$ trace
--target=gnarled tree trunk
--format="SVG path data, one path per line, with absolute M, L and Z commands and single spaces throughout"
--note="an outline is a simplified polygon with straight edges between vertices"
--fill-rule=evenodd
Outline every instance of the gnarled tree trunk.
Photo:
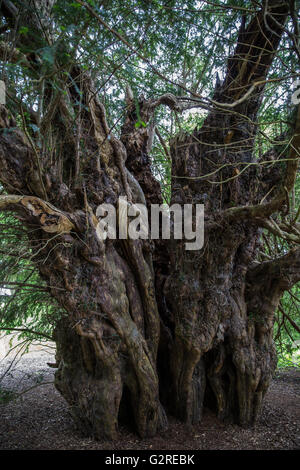
M 263 171 L 259 165 L 244 166 L 252 161 L 256 119 L 267 73 L 278 45 L 288 12 L 286 2 L 270 0 L 267 31 L 263 12 L 258 13 L 240 35 L 235 55 L 229 60 L 226 78 L 215 92 L 213 107 L 202 128 L 189 135 L 180 135 L 172 144 L 172 203 L 205 204 L 205 245 L 200 251 L 186 251 L 185 240 L 102 240 L 97 233 L 96 209 L 102 203 L 117 204 L 118 196 L 127 196 L 128 202 L 162 203 L 160 186 L 153 176 L 148 152 L 152 126 L 136 128 L 136 109 L 131 97 L 127 96 L 127 113 L 120 140 L 111 135 L 106 122 L 104 107 L 98 100 L 89 76 L 72 64 L 67 95 L 59 94 L 45 84 L 46 96 L 41 126 L 44 148 L 38 152 L 32 143 L 34 139 L 18 130 L 2 105 L 0 120 L 0 181 L 10 196 L 0 196 L 0 209 L 15 210 L 26 226 L 35 230 L 27 233 L 36 264 L 51 293 L 65 309 L 66 315 L 57 325 L 55 333 L 58 367 L 55 377 L 55 385 L 69 404 L 73 416 L 80 430 L 96 437 L 116 438 L 119 421 L 131 422 L 142 437 L 151 436 L 167 426 L 166 410 L 187 423 L 196 423 L 201 419 L 204 402 L 215 408 L 220 419 L 230 419 L 244 425 L 252 424 L 257 417 L 276 364 L 276 356 L 272 338 L 274 313 L 282 292 L 299 279 L 300 250 L 269 263 L 255 264 L 262 229 L 269 215 L 284 206 L 286 190 L 292 189 L 296 170 L 295 159 L 287 165 L 286 175 L 278 178 L 277 165 Z M 158 99 L 139 101 L 140 119 L 149 124 L 158 105 L 165 105 L 180 110 L 176 97 L 168 94 Z M 80 137 L 84 142 L 84 156 L 79 148 L 70 108 L 80 112 Z M 4 0 L 2 10 L 12 23 L 17 13 Z M 30 54 L 31 73 L 39 76 L 39 61 Z M 51 138 L 58 149 L 54 156 L 46 150 Z M 277 195 L 268 195 L 275 181 L 278 187 Z M 82 108 L 78 108 L 78 88 L 81 92 Z M 57 70 L 57 80 L 62 87 L 63 81 Z

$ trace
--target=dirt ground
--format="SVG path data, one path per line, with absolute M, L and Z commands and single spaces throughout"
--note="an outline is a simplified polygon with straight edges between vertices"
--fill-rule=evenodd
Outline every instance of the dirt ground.
M 121 428 L 118 440 L 113 442 L 105 441 L 97 441 L 83 437 L 77 432 L 69 415 L 67 405 L 52 384 L 36 386 L 40 382 L 52 382 L 54 370 L 48 367 L 45 363 L 53 361 L 52 357 L 42 351 L 23 356 L 15 369 L 11 370 L 2 377 L 9 364 L 7 359 L 0 363 L 0 389 L 15 389 L 22 390 L 34 387 L 13 401 L 0 405 L 0 449 L 11 449 L 104 450 L 139 450 L 143 449 L 158 450 L 217 450 L 232 449 L 255 450 L 300 449 L 300 371 L 295 369 L 282 370 L 277 373 L 266 396 L 261 417 L 254 429 L 244 429 L 236 425 L 225 425 L 219 422 L 209 410 L 205 410 L 203 420 L 199 425 L 189 428 L 171 418 L 168 431 L 148 440 L 141 439 L 127 429 Z

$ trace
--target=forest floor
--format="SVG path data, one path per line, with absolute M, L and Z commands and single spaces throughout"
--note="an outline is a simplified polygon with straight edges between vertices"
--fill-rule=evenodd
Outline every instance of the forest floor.
M 54 370 L 47 366 L 46 362 L 54 362 L 52 357 L 42 351 L 23 355 L 15 370 L 12 369 L 1 378 L 9 363 L 8 359 L 0 362 L 0 394 L 5 389 L 15 389 L 22 390 L 33 387 L 31 390 L 12 401 L 0 405 L 0 449 L 51 449 L 116 450 L 139 450 L 143 449 L 158 450 L 189 450 L 234 449 L 253 450 L 300 449 L 300 371 L 295 369 L 278 370 L 265 398 L 262 414 L 255 428 L 244 429 L 236 425 L 225 425 L 219 422 L 209 410 L 205 410 L 202 422 L 190 428 L 171 418 L 168 431 L 145 441 L 128 430 L 121 427 L 118 440 L 113 442 L 105 441 L 95 441 L 90 438 L 82 437 L 75 428 L 64 400 L 51 384 L 36 386 L 40 382 L 52 382 Z

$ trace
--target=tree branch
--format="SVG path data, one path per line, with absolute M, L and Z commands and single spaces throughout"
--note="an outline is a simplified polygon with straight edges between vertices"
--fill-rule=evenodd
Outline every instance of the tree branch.
M 299 333 L 300 333 L 300 328 L 298 326 L 289 315 L 285 312 L 283 308 L 279 305 L 278 308 L 279 310 L 286 319 L 287 317 L 287 319 L 294 329 Z
M 50 204 L 36 197 L 30 196 L 6 195 L 0 197 L 0 210 L 20 210 L 26 213 L 29 218 L 33 218 L 40 226 L 43 231 L 50 233 L 67 233 L 76 228 L 67 214 L 61 211 Z
M 240 98 L 242 103 L 249 101 L 244 99 L 243 95 L 250 99 L 255 87 L 259 87 L 260 89 L 257 95 L 252 99 L 254 108 L 257 108 L 260 103 L 260 96 L 264 86 L 267 74 L 282 35 L 282 28 L 286 21 L 289 10 L 287 2 L 280 0 L 269 0 L 267 12 L 264 8 L 256 14 L 250 22 L 246 29 L 241 27 L 234 56 L 229 59 L 228 64 L 228 71 L 222 88 L 226 98 L 226 102 L 232 103 L 233 102 L 239 103 Z M 268 17 L 268 25 L 264 21 Z M 269 26 L 272 27 L 272 32 L 269 31 Z
M 295 127 L 295 131 L 290 144 L 290 155 L 287 161 L 287 166 L 285 175 L 276 196 L 267 203 L 253 206 L 243 206 L 230 208 L 223 212 L 223 217 L 227 220 L 233 220 L 247 218 L 255 219 L 257 220 L 267 218 L 277 211 L 281 210 L 282 206 L 286 201 L 286 194 L 292 190 L 295 184 L 300 156 L 300 105 L 298 105 Z
M 25 54 L 22 53 L 22 52 L 15 48 L 11 47 L 11 45 L 3 41 L 0 41 L 0 60 L 4 61 L 8 61 L 12 63 L 17 63 L 25 66 L 31 68 L 31 65 L 27 58 Z
M 274 282 L 281 292 L 289 289 L 295 284 L 300 281 L 300 248 L 296 249 L 293 249 L 287 254 L 271 261 L 266 261 L 249 269 L 247 275 L 247 282 L 262 286 L 263 290 L 266 286 L 266 280 L 272 283 L 274 290 Z
M 54 341 L 54 338 L 44 333 L 38 332 L 37 331 L 26 328 L 14 328 L 4 327 L 0 327 L 0 331 L 8 331 L 25 332 L 40 336 L 51 341 Z

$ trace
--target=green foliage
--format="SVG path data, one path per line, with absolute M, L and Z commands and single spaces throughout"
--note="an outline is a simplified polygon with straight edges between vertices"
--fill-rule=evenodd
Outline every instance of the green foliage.
M 29 30 L 29 28 L 25 26 L 21 26 L 19 30 L 19 34 L 27 34 Z
M 47 341 L 48 337 L 52 337 L 54 327 L 57 321 L 64 313 L 49 294 L 46 284 L 41 280 L 36 268 L 35 259 L 35 255 L 29 247 L 27 240 L 27 233 L 19 222 L 12 216 L 6 213 L 0 215 L 0 226 L 1 230 L 0 245 L 0 329 L 9 333 L 15 329 L 26 329 L 19 333 L 19 339 L 26 339 L 43 341 Z
M 278 367 L 287 367 L 292 366 L 300 367 L 300 333 L 296 331 L 290 321 L 291 320 L 300 326 L 300 314 L 299 310 L 300 296 L 300 286 L 296 285 L 290 292 L 285 292 L 280 302 L 281 310 L 277 312 L 277 317 L 274 330 L 275 340 L 278 353 Z

